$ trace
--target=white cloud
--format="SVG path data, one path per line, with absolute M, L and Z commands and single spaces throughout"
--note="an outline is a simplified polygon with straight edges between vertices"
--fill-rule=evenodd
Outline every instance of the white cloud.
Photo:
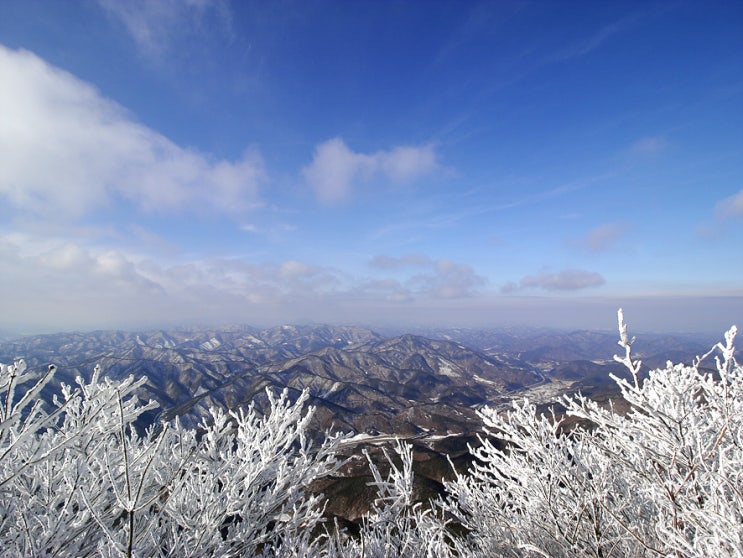
M 314 276 L 318 273 L 319 269 L 318 267 L 306 264 L 305 263 L 293 260 L 288 260 L 281 264 L 278 269 L 278 276 L 283 279 L 290 279 L 305 278 Z
M 484 285 L 487 281 L 481 276 L 477 275 L 471 266 L 464 264 L 459 264 L 446 259 L 434 259 L 422 254 L 409 254 L 398 257 L 378 255 L 369 260 L 370 266 L 385 271 L 402 271 L 408 268 L 426 268 L 430 272 L 417 274 L 407 280 L 405 288 L 406 297 L 415 292 L 420 296 L 441 299 L 449 299 L 470 297 L 475 295 L 478 287 Z
M 352 152 L 341 139 L 336 138 L 325 142 L 317 146 L 312 163 L 303 169 L 303 175 L 314 191 L 319 200 L 326 203 L 332 203 L 340 201 L 348 197 L 353 183 L 359 180 L 368 179 L 374 172 L 376 163 L 373 157 Z
M 305 310 L 307 318 L 345 295 L 344 276 L 335 270 L 295 260 L 258 262 L 235 258 L 196 259 L 179 262 L 157 262 L 138 254 L 119 249 L 92 247 L 76 239 L 36 237 L 28 234 L 14 233 L 0 236 L 0 260 L 4 264 L 3 279 L 0 283 L 0 298 L 3 302 L 3 320 L 15 327 L 28 323 L 37 327 L 67 329 L 74 328 L 127 327 L 132 324 L 194 323 L 239 321 L 250 322 L 281 321 Z
M 408 254 L 399 257 L 395 257 L 383 255 L 374 256 L 369 262 L 371 266 L 379 269 L 392 270 L 408 267 L 412 267 L 429 266 L 434 264 L 434 261 L 428 256 L 420 254 Z
M 402 280 L 386 277 L 375 279 L 351 276 L 339 270 L 300 260 L 254 261 L 244 258 L 154 259 L 126 249 L 94 245 L 80 237 L 55 238 L 36 236 L 28 232 L 0 235 L 0 259 L 4 265 L 3 280 L 0 284 L 0 300 L 4 300 L 3 313 L 16 328 L 25 324 L 55 329 L 152 326 L 152 324 L 215 323 L 239 322 L 258 323 L 304 320 L 321 321 L 353 318 L 352 309 L 382 303 L 393 309 L 426 300 L 431 302 L 475 296 L 477 288 L 486 281 L 469 266 L 443 259 L 437 260 L 419 255 L 399 259 L 415 266 L 414 274 Z
M 141 210 L 152 211 L 188 210 L 193 211 L 240 212 L 251 208 L 257 203 L 259 185 L 265 174 L 259 154 L 248 152 L 238 161 L 216 161 L 204 154 L 180 147 L 158 133 L 135 121 L 118 105 L 102 96 L 96 89 L 68 73 L 51 66 L 33 54 L 25 51 L 14 51 L 0 46 L 0 103 L 3 113 L 0 123 L 0 194 L 16 209 L 50 217 L 61 213 L 63 218 L 78 218 L 94 209 L 125 200 Z
M 0 290 L 0 298 L 17 303 L 25 301 L 24 312 L 37 312 L 40 304 L 53 307 L 61 301 L 69 301 L 70 305 L 85 306 L 98 296 L 124 299 L 128 296 L 145 297 L 163 294 L 162 286 L 138 268 L 136 259 L 117 250 L 107 249 L 92 249 L 70 239 L 39 238 L 20 233 L 0 236 L 0 255 L 6 266 L 4 274 L 4 288 Z M 38 297 L 40 291 L 44 296 Z
M 316 148 L 312 162 L 302 169 L 303 176 L 321 202 L 331 204 L 347 199 L 356 185 L 376 178 L 380 178 L 399 183 L 410 182 L 431 173 L 438 168 L 435 151 L 431 145 L 419 147 L 405 146 L 395 147 L 388 151 L 381 151 L 371 154 L 356 153 L 349 149 L 342 139 L 335 138 L 319 144 Z
M 552 274 L 531 275 L 523 277 L 518 283 L 508 283 L 502 288 L 502 292 L 509 293 L 521 290 L 533 288 L 538 288 L 550 291 L 571 291 L 600 286 L 604 284 L 605 280 L 601 274 L 593 272 L 577 269 L 569 269 Z
M 140 225 L 135 223 L 127 225 L 126 232 L 128 239 L 134 239 L 141 248 L 150 252 L 162 254 L 173 254 L 177 252 L 177 247 L 172 243 L 167 241 L 160 235 Z
M 126 251 L 92 247 L 74 239 L 45 239 L 17 233 L 0 236 L 0 261 L 4 262 L 0 294 L 3 327 L 10 331 L 31 333 L 78 329 L 167 327 L 172 325 L 243 323 L 262 325 L 303 322 L 368 323 L 403 325 L 413 324 L 510 325 L 517 323 L 570 327 L 587 327 L 606 322 L 602 327 L 612 327 L 617 306 L 636 307 L 635 314 L 645 313 L 658 328 L 678 328 L 690 314 L 694 319 L 689 328 L 723 328 L 732 323 L 740 314 L 742 299 L 739 288 L 707 298 L 670 296 L 640 300 L 575 297 L 535 297 L 531 296 L 451 298 L 460 295 L 477 295 L 474 289 L 481 283 L 470 267 L 445 260 L 431 261 L 430 273 L 403 281 L 392 278 L 365 280 L 346 277 L 336 270 L 294 260 L 255 263 L 244 259 L 215 259 L 160 263 Z M 542 275 L 524 283 L 549 288 L 585 285 L 591 272 L 563 273 L 552 276 Z
M 433 297 L 437 298 L 448 299 L 471 297 L 475 295 L 477 287 L 484 285 L 486 282 L 484 278 L 476 274 L 471 266 L 452 262 L 448 260 L 443 259 L 436 261 L 434 269 L 435 275 L 431 278 L 425 278 L 424 281 Z
M 395 147 L 391 151 L 378 153 L 374 156 L 381 171 L 384 174 L 394 181 L 401 182 L 406 182 L 414 180 L 437 169 L 436 155 L 431 145 L 422 147 Z
M 375 280 L 364 282 L 352 293 L 357 297 L 362 297 L 374 300 L 382 300 L 393 303 L 408 303 L 414 300 L 409 288 L 406 287 L 397 280 L 390 278 Z

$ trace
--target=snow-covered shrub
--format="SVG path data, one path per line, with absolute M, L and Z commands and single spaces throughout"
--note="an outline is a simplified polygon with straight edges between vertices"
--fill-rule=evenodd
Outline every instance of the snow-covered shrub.
M 151 429 L 141 437 L 132 426 L 138 415 L 154 407 L 154 403 L 141 404 L 133 394 L 144 381 L 131 378 L 118 382 L 102 377 L 98 368 L 89 383 L 79 380 L 77 390 L 65 385 L 51 412 L 45 412 L 38 395 L 54 373 L 53 367 L 35 383 L 22 361 L 0 368 L 0 548 L 3 556 L 310 556 L 318 553 L 323 539 L 312 534 L 324 512 L 320 497 L 305 492 L 313 480 L 336 471 L 339 465 L 335 456 L 339 437 L 328 438 L 316 448 L 305 433 L 314 409 L 304 409 L 307 392 L 292 404 L 286 392 L 278 397 L 267 391 L 270 410 L 264 417 L 251 406 L 247 411 L 228 413 L 214 409 L 198 431 L 184 429 L 178 421 Z M 16 401 L 16 391 L 26 383 L 34 384 Z
M 725 344 L 717 344 L 716 371 L 706 371 L 701 366 L 713 351 L 688 366 L 668 363 L 666 368 L 652 371 L 644 382 L 639 378 L 640 362 L 632 359 L 630 339 L 620 309 L 619 316 L 620 342 L 626 355 L 614 358 L 628 367 L 633 381 L 614 377 L 631 409 L 625 415 L 580 396 L 564 400 L 568 413 L 589 423 L 565 434 L 557 420 L 537 414 L 535 406 L 526 401 L 513 403 L 513 409 L 502 414 L 488 407 L 480 412 L 489 436 L 482 439 L 482 446 L 474 451 L 478 462 L 468 475 L 460 475 L 447 486 L 451 499 L 443 505 L 470 531 L 467 538 L 457 541 L 461 555 L 484 556 L 589 556 L 604 557 L 653 556 L 696 557 L 743 556 L 743 369 L 734 359 L 735 326 L 725 336 Z M 496 445 L 492 439 L 502 440 L 507 446 Z
M 318 447 L 314 447 L 307 432 L 315 408 L 304 408 L 309 393 L 305 391 L 296 402 L 290 403 L 286 390 L 278 397 L 267 391 L 271 410 L 263 417 L 251 406 L 247 412 L 238 413 L 212 409 L 210 420 L 202 424 L 204 432 L 199 443 L 193 441 L 194 433 L 186 430 L 175 435 L 176 440 L 191 439 L 193 457 L 187 459 L 180 444 L 165 444 L 180 453 L 170 463 L 177 481 L 173 483 L 173 496 L 167 499 L 163 507 L 170 526 L 166 535 L 168 554 L 174 556 L 318 556 L 324 539 L 313 533 L 321 522 L 324 509 L 321 496 L 310 494 L 308 489 L 313 481 L 336 472 L 341 464 L 336 458 L 340 436 L 329 437 Z M 183 459 L 188 465 L 180 468 L 174 465 Z
M 61 398 L 55 397 L 53 410 L 46 413 L 39 395 L 42 388 L 51 380 L 55 370 L 53 366 L 39 379 L 34 382 L 33 374 L 26 371 L 25 361 L 20 360 L 9 366 L 0 365 L 0 518 L 0 544 L 6 556 L 75 555 L 89 555 L 97 545 L 99 529 L 93 520 L 95 513 L 102 513 L 110 503 L 95 488 L 105 480 L 99 463 L 104 460 L 115 467 L 116 454 L 110 455 L 112 439 L 117 437 L 122 424 L 130 424 L 142 413 L 154 407 L 153 402 L 142 406 L 132 394 L 145 381 L 129 378 L 118 383 L 100 378 L 100 370 L 96 369 L 89 384 L 79 380 L 77 390 L 63 384 Z M 21 397 L 16 397 L 26 383 L 34 383 Z
M 451 535 L 444 520 L 438 515 L 441 511 L 440 507 L 425 506 L 414 500 L 413 478 L 413 451 L 409 444 L 397 441 L 393 453 L 401 462 L 400 468 L 396 466 L 393 458 L 385 449 L 384 454 L 391 470 L 385 479 L 367 452 L 366 456 L 374 479 L 372 485 L 377 488 L 378 495 L 370 511 L 363 519 L 358 538 L 345 539 L 341 542 L 336 539 L 329 549 L 329 555 L 353 558 L 389 558 L 398 557 L 421 558 L 443 558 L 451 554 Z

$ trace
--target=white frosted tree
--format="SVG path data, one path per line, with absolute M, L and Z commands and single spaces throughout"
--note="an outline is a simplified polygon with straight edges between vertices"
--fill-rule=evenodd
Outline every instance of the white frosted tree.
M 564 433 L 558 420 L 536 413 L 536 407 L 525 400 L 503 414 L 489 407 L 480 412 L 488 434 L 474 453 L 477 463 L 468 475 L 460 475 L 447 486 L 452 498 L 444 505 L 470 532 L 466 538 L 457 540 L 460 555 L 485 556 L 591 556 L 600 557 L 653 556 L 694 557 L 743 556 L 743 370 L 734 359 L 735 326 L 725 336 L 725 343 L 718 344 L 714 372 L 701 368 L 713 351 L 688 366 L 669 363 L 665 368 L 651 371 L 645 380 L 640 379 L 640 362 L 632 359 L 631 341 L 620 309 L 619 316 L 620 342 L 626 354 L 615 358 L 630 370 L 632 381 L 614 377 L 631 409 L 625 414 L 580 396 L 564 400 L 568 414 L 582 419 L 584 423 Z
M 180 453 L 170 463 L 177 481 L 173 484 L 173 494 L 163 506 L 163 513 L 168 519 L 168 530 L 164 534 L 168 556 L 319 556 L 325 538 L 319 535 L 324 509 L 321 495 L 310 494 L 309 487 L 315 480 L 336 472 L 341 464 L 335 456 L 342 436 L 327 437 L 319 447 L 314 447 L 306 432 L 314 411 L 314 407 L 304 408 L 309 393 L 304 391 L 296 402 L 291 403 L 286 390 L 277 397 L 267 390 L 270 409 L 265 416 L 258 413 L 252 404 L 246 412 L 228 412 L 212 408 L 209 420 L 203 422 L 200 442 L 194 441 L 194 431 L 173 434 L 177 440 L 189 439 L 194 449 L 190 458 L 183 455 L 182 444 L 165 444 Z M 186 468 L 175 465 L 182 460 L 187 462 Z
M 53 366 L 39 379 L 35 379 L 22 360 L 8 366 L 0 365 L 0 405 L 3 409 L 0 419 L 0 543 L 6 556 L 87 555 L 95 549 L 98 530 L 84 496 L 96 494 L 95 485 L 101 482 L 100 471 L 94 475 L 95 463 L 106 456 L 122 422 L 130 424 L 142 413 L 154 407 L 153 403 L 141 405 L 133 394 L 145 381 L 129 378 L 117 383 L 100 377 L 100 369 L 96 369 L 89 384 L 79 379 L 77 390 L 63 384 L 60 398 L 55 396 L 52 411 L 46 412 L 39 396 L 41 391 L 51 380 L 55 371 Z M 102 500 L 97 502 L 101 510 L 106 505 Z
M 214 409 L 197 431 L 183 428 L 178 421 L 137 434 L 133 423 L 140 414 L 154 407 L 154 403 L 141 404 L 134 394 L 144 381 L 131 378 L 118 382 L 106 379 L 97 368 L 89 383 L 79 379 L 77 389 L 62 385 L 62 398 L 55 398 L 51 411 L 46 412 L 38 395 L 51 379 L 54 368 L 35 381 L 22 361 L 0 368 L 0 546 L 3 556 L 308 556 L 319 554 L 324 538 L 313 533 L 322 521 L 323 505 L 320 497 L 306 490 L 314 480 L 337 471 L 336 449 L 340 437 L 328 437 L 316 448 L 305 433 L 315 409 L 305 407 L 307 392 L 292 403 L 286 391 L 277 396 L 267 391 L 269 411 L 263 416 L 251 405 L 246 411 L 226 412 Z

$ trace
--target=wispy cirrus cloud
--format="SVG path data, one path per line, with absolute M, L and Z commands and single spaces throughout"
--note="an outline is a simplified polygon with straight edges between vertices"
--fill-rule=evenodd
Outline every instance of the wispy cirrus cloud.
M 340 202 L 349 198 L 354 188 L 360 184 L 378 178 L 397 183 L 408 183 L 433 172 L 439 167 L 435 151 L 431 145 L 419 146 L 398 146 L 386 151 L 380 151 L 370 154 L 358 153 L 351 150 L 341 138 L 335 138 L 319 144 L 316 148 L 312 161 L 302 169 L 302 175 L 321 203 L 332 204 Z
M 605 279 L 600 273 L 577 269 L 569 269 L 554 273 L 550 273 L 524 276 L 518 283 L 509 283 L 503 286 L 501 291 L 505 293 L 511 293 L 534 288 L 549 291 L 573 291 L 593 287 L 597 287 L 605 284 Z
M 720 217 L 724 219 L 743 218 L 743 188 L 740 191 L 718 202 L 715 207 L 715 213 Z
M 665 151 L 668 147 L 669 143 L 667 139 L 661 136 L 647 136 L 639 139 L 630 145 L 627 151 L 630 156 L 636 158 L 654 157 Z
M 627 224 L 619 223 L 608 223 L 589 230 L 583 237 L 570 239 L 568 240 L 568 244 L 582 251 L 592 254 L 596 254 L 606 252 L 615 248 L 617 244 L 628 228 Z
M 121 23 L 141 52 L 148 57 L 158 60 L 184 40 L 192 37 L 208 29 L 212 31 L 215 23 L 223 33 L 229 33 L 231 28 L 231 16 L 228 2 L 221 0 L 129 0 L 125 2 L 114 0 L 97 0 L 98 4 L 112 17 Z
M 207 154 L 179 146 L 157 132 L 138 122 L 120 106 L 103 96 L 98 90 L 68 73 L 52 66 L 30 52 L 10 50 L 0 45 L 0 105 L 4 109 L 0 122 L 0 197 L 16 209 L 50 217 L 60 214 L 66 219 L 79 217 L 94 210 L 124 201 L 139 210 L 154 212 L 184 210 L 194 212 L 241 213 L 259 204 L 259 186 L 266 177 L 262 159 L 257 152 L 247 150 L 241 159 L 233 161 L 215 159 Z
M 558 51 L 551 56 L 550 61 L 563 61 L 584 56 L 595 50 L 605 43 L 608 39 L 629 27 L 628 20 L 620 20 L 601 28 L 591 35 L 575 42 Z
M 712 218 L 698 224 L 695 229 L 695 233 L 698 237 L 709 240 L 719 238 L 725 235 L 731 220 L 732 221 L 743 219 L 743 188 L 736 193 L 718 201 L 714 206 Z
M 561 49 L 559 49 L 550 57 L 549 61 L 565 61 L 584 56 L 589 54 L 598 49 L 614 37 L 634 28 L 648 20 L 659 16 L 663 9 L 655 8 L 642 12 L 635 12 L 623 17 L 596 30 L 591 34 L 575 41 Z

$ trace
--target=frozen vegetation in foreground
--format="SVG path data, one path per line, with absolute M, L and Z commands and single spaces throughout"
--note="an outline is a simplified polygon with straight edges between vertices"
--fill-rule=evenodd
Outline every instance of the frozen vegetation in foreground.
M 324 500 L 307 489 L 314 481 L 339 472 L 343 436 L 329 436 L 314 446 L 307 426 L 315 409 L 306 406 L 307 392 L 293 403 L 286 394 L 267 393 L 270 409 L 264 416 L 253 408 L 237 413 L 214 409 L 198 429 L 185 429 L 177 420 L 138 434 L 135 419 L 155 405 L 141 403 L 134 395 L 145 379 L 109 380 L 97 369 L 90 381 L 63 387 L 48 410 L 39 396 L 54 374 L 54 366 L 39 378 L 21 360 L 0 369 L 0 547 L 4 556 L 161 556 L 480 557 L 495 556 L 696 557 L 743 556 L 743 368 L 734 360 L 734 326 L 710 352 L 689 365 L 669 363 L 642 380 L 620 310 L 619 327 L 623 355 L 615 358 L 630 371 L 630 380 L 614 378 L 630 411 L 622 414 L 579 396 L 563 400 L 569 415 L 581 420 L 570 430 L 552 417 L 540 415 L 528 400 L 516 402 L 505 414 L 485 407 L 480 413 L 486 430 L 473 469 L 446 483 L 447 497 L 425 506 L 414 501 L 411 447 L 398 442 L 387 477 L 370 463 L 378 497 L 356 537 L 323 522 Z

